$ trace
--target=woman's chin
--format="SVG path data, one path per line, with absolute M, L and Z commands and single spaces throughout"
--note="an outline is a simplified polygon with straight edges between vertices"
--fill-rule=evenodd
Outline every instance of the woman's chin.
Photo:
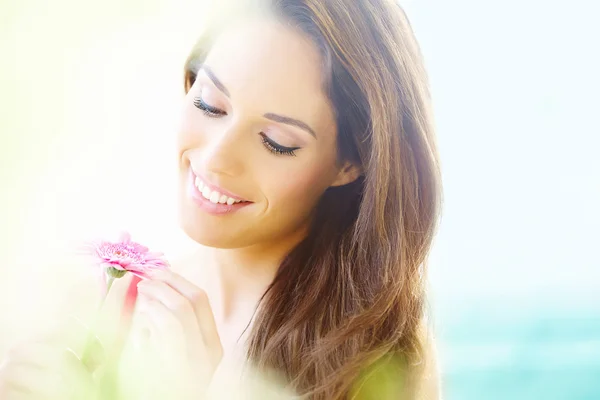
M 207 247 L 220 248 L 238 248 L 250 245 L 247 240 L 240 235 L 230 230 L 226 230 L 224 226 L 215 226 L 209 223 L 204 224 L 200 221 L 196 219 L 186 218 L 182 218 L 181 223 L 181 228 L 188 237 L 197 243 Z
M 240 212 L 217 213 L 212 210 L 205 210 L 200 207 L 194 201 L 184 197 L 179 210 L 179 217 L 180 225 L 185 234 L 194 241 L 205 246 L 217 248 L 237 248 L 249 246 L 255 243 L 256 235 L 248 231 L 256 231 L 255 222 L 257 221 L 251 213 Z

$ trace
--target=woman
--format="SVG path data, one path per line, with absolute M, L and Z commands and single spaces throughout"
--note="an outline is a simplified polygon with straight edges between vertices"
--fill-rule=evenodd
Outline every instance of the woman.
M 181 221 L 185 233 L 200 245 L 197 254 L 173 268 L 140 283 L 132 333 L 118 357 L 121 364 L 116 378 L 123 398 L 142 397 L 123 366 L 139 366 L 139 354 L 159 356 L 160 384 L 143 383 L 156 398 L 197 398 L 207 392 L 218 394 L 228 380 L 225 365 L 242 360 L 269 383 L 310 399 L 367 398 L 438 398 L 437 381 L 425 311 L 426 262 L 438 220 L 441 202 L 441 182 L 427 81 L 421 56 L 406 16 L 393 0 L 252 0 L 235 2 L 228 10 L 219 9 L 185 64 L 185 104 L 177 146 L 181 185 Z M 4 365 L 1 379 L 6 399 L 34 397 L 45 391 L 66 398 L 66 389 L 93 386 L 90 370 L 75 358 L 61 364 L 62 387 L 49 376 L 66 338 L 17 349 Z M 110 294 L 118 298 L 126 283 Z

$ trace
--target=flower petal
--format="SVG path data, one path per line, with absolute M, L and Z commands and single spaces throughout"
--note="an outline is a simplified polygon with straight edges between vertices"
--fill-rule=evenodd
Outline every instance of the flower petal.
M 134 264 L 132 263 L 128 265 L 126 269 L 130 272 L 140 272 L 144 271 L 144 267 L 139 265 L 140 264 Z
M 127 232 L 126 231 L 122 231 L 120 235 L 119 241 L 122 242 L 126 243 L 130 243 L 131 239 L 131 235 Z
M 149 252 L 149 249 L 147 247 L 135 242 L 130 242 L 129 245 L 132 246 L 133 246 L 134 251 L 140 253 L 145 253 Z

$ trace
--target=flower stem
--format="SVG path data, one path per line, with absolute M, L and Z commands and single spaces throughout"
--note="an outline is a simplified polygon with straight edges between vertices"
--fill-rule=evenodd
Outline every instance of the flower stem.
M 100 304 L 100 308 L 102 308 L 103 305 L 106 298 L 115 279 L 115 277 L 110 274 L 107 273 L 106 292 L 106 293 Z
M 97 329 L 100 322 L 100 315 L 109 292 L 116 278 L 120 278 L 125 275 L 126 271 L 122 271 L 111 268 L 107 268 L 105 272 L 106 276 L 106 284 L 104 293 L 98 305 L 97 315 L 89 333 L 81 357 L 81 361 L 86 367 L 92 371 L 98 366 L 94 363 L 99 361 L 92 359 L 94 355 L 92 351 L 94 347 L 94 342 L 99 342 L 99 338 L 96 336 L 95 332 Z

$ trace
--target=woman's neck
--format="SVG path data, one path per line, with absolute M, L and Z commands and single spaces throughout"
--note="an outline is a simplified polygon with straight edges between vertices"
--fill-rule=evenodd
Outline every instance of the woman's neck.
M 189 280 L 206 291 L 210 302 L 217 326 L 224 341 L 229 340 L 223 336 L 231 335 L 230 340 L 234 340 L 233 336 L 239 336 L 250 321 L 259 300 L 273 280 L 281 263 L 286 256 L 306 235 L 306 229 L 298 231 L 275 243 L 255 245 L 243 248 L 229 249 L 214 248 L 202 246 L 186 261 L 180 273 Z

